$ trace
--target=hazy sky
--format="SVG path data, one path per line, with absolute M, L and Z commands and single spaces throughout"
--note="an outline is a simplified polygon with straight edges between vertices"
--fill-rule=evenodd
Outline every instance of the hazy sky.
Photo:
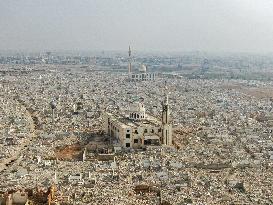
M 273 0 L 267 0 L 0 0 L 0 50 L 12 49 L 19 50 L 91 50 L 126 50 L 130 43 L 135 50 L 178 51 L 187 51 L 198 50 L 203 51 L 262 52 L 273 52 Z

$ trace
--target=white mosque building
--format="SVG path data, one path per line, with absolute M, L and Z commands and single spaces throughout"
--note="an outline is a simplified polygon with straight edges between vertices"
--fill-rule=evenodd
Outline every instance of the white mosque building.
M 155 80 L 157 76 L 156 73 L 151 72 L 147 72 L 147 65 L 146 67 L 143 63 L 141 66 L 138 70 L 139 71 L 132 72 L 132 66 L 131 49 L 129 45 L 129 60 L 128 73 L 129 81 L 153 81 Z

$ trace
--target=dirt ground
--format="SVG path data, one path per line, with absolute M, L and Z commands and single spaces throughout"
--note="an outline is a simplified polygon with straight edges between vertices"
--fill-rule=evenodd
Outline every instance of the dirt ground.
M 63 147 L 57 148 L 55 152 L 56 157 L 61 160 L 68 160 L 75 159 L 79 158 L 82 152 L 82 149 L 80 145 L 78 144 L 73 144 L 75 145 L 71 145 Z
M 273 98 L 273 87 L 266 87 L 268 88 L 262 87 L 248 87 L 243 85 L 237 84 L 230 84 L 228 85 L 223 85 L 222 88 L 227 89 L 233 89 L 237 91 L 245 94 L 251 96 L 258 98 Z

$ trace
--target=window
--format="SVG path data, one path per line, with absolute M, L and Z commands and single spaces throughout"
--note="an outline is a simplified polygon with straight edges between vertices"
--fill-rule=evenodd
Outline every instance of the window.
M 126 134 L 126 138 L 130 138 L 130 134 Z
M 161 128 L 160 129 L 159 127 L 158 132 L 161 132 Z
M 152 128 L 151 133 L 154 133 L 154 129 L 153 130 Z
M 126 147 L 130 147 L 130 143 L 126 143 Z
M 127 132 L 130 132 L 130 130 L 127 130 Z
M 147 129 L 146 130 L 145 128 L 144 133 L 147 133 Z
M 134 139 L 134 143 L 138 143 L 138 139 Z
M 135 134 L 138 134 L 138 130 L 135 130 Z

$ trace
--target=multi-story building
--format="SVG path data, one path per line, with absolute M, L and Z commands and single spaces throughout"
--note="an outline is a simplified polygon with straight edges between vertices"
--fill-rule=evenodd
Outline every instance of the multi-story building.
M 162 114 L 162 119 L 160 120 L 146 113 L 144 105 L 143 100 L 139 100 L 132 103 L 130 107 L 129 114 L 125 115 L 107 112 L 104 113 L 104 120 L 105 132 L 109 135 L 112 140 L 116 140 L 122 147 L 127 148 L 142 148 L 148 145 L 165 145 L 172 146 L 172 125 L 170 122 L 170 113 L 167 95 L 165 100 L 162 104 L 163 109 Z

